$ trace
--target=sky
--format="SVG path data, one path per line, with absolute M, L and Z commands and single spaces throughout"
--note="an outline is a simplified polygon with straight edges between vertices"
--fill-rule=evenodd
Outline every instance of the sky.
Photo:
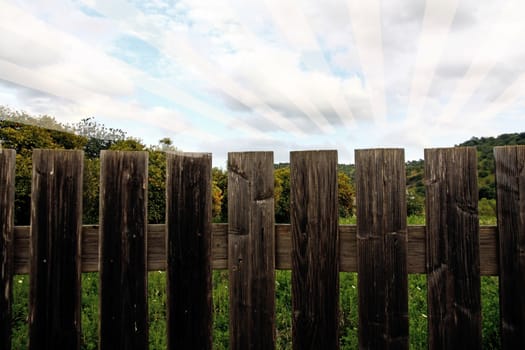
M 355 149 L 387 147 L 404 148 L 406 160 L 423 158 L 423 148 L 452 146 L 476 136 L 492 136 L 525 130 L 525 0 L 515 0 L 208 0 L 46 0 L 32 1 L 0 0 L 0 105 L 35 115 L 49 115 L 64 123 L 73 123 L 90 116 L 107 126 L 119 128 L 151 145 L 168 136 L 181 151 L 212 153 L 214 166 L 225 167 L 228 151 L 274 151 L 274 162 L 288 162 L 290 150 L 337 149 L 340 163 L 353 163 Z

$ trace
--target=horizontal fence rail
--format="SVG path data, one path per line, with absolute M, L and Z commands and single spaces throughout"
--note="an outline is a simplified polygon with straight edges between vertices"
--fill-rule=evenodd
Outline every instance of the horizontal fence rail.
M 498 236 L 497 226 L 480 226 L 479 230 L 480 244 L 480 272 L 482 276 L 495 276 L 499 275 L 497 248 Z M 408 233 L 407 252 L 407 270 L 409 274 L 425 274 L 425 225 L 410 225 L 406 228 Z M 153 224 L 147 226 L 148 241 L 147 245 L 148 271 L 166 271 L 166 255 L 165 250 L 166 228 L 165 224 Z M 357 225 L 339 225 L 340 240 L 339 271 L 344 272 L 357 272 Z M 211 227 L 212 234 L 211 265 L 213 270 L 228 270 L 228 223 L 213 223 Z M 99 229 L 98 225 L 84 225 L 82 232 L 82 272 L 97 272 L 99 263 L 98 256 Z M 291 257 L 291 226 L 287 224 L 275 224 L 275 270 L 291 270 L 292 266 Z M 14 274 L 28 274 L 30 257 L 29 246 L 30 226 L 14 226 Z
M 293 349 L 339 349 L 339 271 L 358 273 L 359 348 L 408 348 L 408 274 L 427 274 L 429 349 L 481 347 L 480 276 L 500 276 L 501 342 L 503 350 L 525 347 L 525 145 L 495 148 L 497 226 L 479 226 L 476 152 L 474 148 L 425 149 L 426 226 L 407 226 L 404 150 L 400 149 L 356 150 L 356 191 L 357 225 L 338 225 L 337 151 L 304 151 L 291 153 L 290 210 L 291 224 L 274 224 L 273 152 L 234 152 L 228 156 L 228 224 L 211 224 L 211 154 L 171 153 L 167 155 L 166 194 L 166 224 L 147 225 L 148 153 L 107 151 L 101 155 L 100 192 L 100 225 L 81 226 L 83 152 L 34 150 L 33 165 L 31 226 L 13 226 L 15 151 L 0 149 L 0 349 L 10 349 L 12 288 L 13 274 L 30 274 L 29 344 L 31 349 L 67 348 L 80 350 L 80 273 L 99 271 L 99 345 L 101 349 L 148 349 L 147 271 L 167 270 L 167 337 L 168 349 L 212 348 L 212 269 L 229 270 L 230 348 L 235 349 L 272 349 L 276 347 L 275 269 L 291 270 Z

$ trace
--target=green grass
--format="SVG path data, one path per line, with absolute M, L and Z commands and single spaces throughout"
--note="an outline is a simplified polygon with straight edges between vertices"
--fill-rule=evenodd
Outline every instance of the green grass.
M 356 273 L 341 272 L 340 277 L 340 335 L 341 349 L 356 349 L 358 321 L 357 310 L 358 301 L 357 288 L 358 278 Z M 150 350 L 166 349 L 166 311 L 165 272 L 150 272 L 148 277 L 150 336 Z M 410 349 L 427 349 L 426 275 L 409 275 L 409 299 Z M 82 349 L 97 349 L 98 315 L 98 273 L 84 273 L 82 280 L 83 291 L 82 300 Z M 498 281 L 497 277 L 482 277 L 481 284 L 483 323 L 483 349 L 499 349 L 499 314 Z M 276 274 L 276 313 L 277 349 L 291 349 L 291 272 L 278 270 Z M 214 325 L 213 329 L 214 349 L 229 349 L 228 328 L 228 271 L 213 271 Z M 13 331 L 13 350 L 27 350 L 27 304 L 29 287 L 27 275 L 17 275 L 14 280 Z

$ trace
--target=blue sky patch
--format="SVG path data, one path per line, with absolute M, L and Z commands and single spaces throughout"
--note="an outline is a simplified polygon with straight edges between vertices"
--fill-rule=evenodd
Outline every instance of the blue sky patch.
M 123 35 L 114 42 L 114 46 L 110 52 L 111 55 L 131 65 L 136 68 L 149 73 L 154 76 L 158 76 L 162 70 L 159 66 L 161 58 L 161 54 L 158 49 L 147 42 L 137 37 L 129 35 Z

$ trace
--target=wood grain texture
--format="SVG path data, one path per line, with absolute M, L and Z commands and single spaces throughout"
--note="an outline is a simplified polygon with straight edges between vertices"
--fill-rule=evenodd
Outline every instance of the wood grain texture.
M 148 349 L 147 264 L 147 210 L 148 156 L 147 152 L 101 151 L 100 190 L 100 282 L 99 286 L 100 304 L 100 339 L 99 350 L 115 350 Z
M 11 349 L 11 332 L 12 298 L 12 283 L 14 268 L 14 209 L 15 179 L 15 163 L 16 155 L 14 150 L 0 149 L 0 251 L 0 349 Z
M 427 222 L 426 251 L 427 255 L 428 313 L 428 339 L 429 349 L 481 349 L 480 264 L 477 171 L 477 155 L 475 147 L 467 148 L 425 149 L 426 213 Z
M 480 243 L 480 267 L 482 276 L 498 276 L 497 242 L 498 235 L 496 226 L 481 226 L 479 231 Z M 408 225 L 408 244 L 407 269 L 409 274 L 426 274 L 425 254 L 426 250 L 425 245 L 426 238 L 425 231 L 425 226 L 415 225 Z M 148 226 L 148 241 L 147 245 L 148 255 L 148 271 L 166 271 L 165 238 L 165 224 L 156 224 Z M 346 225 L 339 225 L 340 243 L 340 272 L 357 272 L 357 258 L 356 225 Z M 82 232 L 82 272 L 98 272 L 98 250 L 99 232 L 98 225 L 85 225 Z M 228 270 L 228 224 L 222 223 L 212 223 L 212 270 Z M 291 270 L 291 228 L 289 224 L 275 224 L 275 237 L 276 245 L 275 266 L 276 270 Z M 14 226 L 14 243 L 15 247 L 14 260 L 15 274 L 29 274 L 29 226 Z
M 211 218 L 212 214 L 211 173 L 212 163 L 210 154 L 167 153 L 166 214 L 167 280 L 167 311 L 168 349 L 212 349 L 212 286 L 211 263 Z
M 525 146 L 507 146 L 494 148 L 497 201 L 497 211 L 499 235 L 500 299 L 501 335 L 502 349 L 525 349 L 525 219 Z
M 404 153 L 403 149 L 369 149 L 371 150 L 355 150 L 356 170 L 357 236 L 357 256 L 359 311 L 359 349 L 408 349 L 408 298 L 406 188 Z
M 30 287 L 29 308 L 29 349 L 80 349 L 80 337 L 81 333 L 80 322 L 81 268 L 80 251 L 82 224 L 83 151 L 59 150 L 34 150 L 31 203 Z
M 275 349 L 275 245 L 273 152 L 241 152 L 228 154 L 228 259 L 230 302 L 230 348 L 234 350 L 259 349 Z
M 339 242 L 338 219 L 337 157 L 337 151 L 306 151 L 290 153 L 290 207 L 292 238 L 292 335 L 293 349 L 339 349 Z

